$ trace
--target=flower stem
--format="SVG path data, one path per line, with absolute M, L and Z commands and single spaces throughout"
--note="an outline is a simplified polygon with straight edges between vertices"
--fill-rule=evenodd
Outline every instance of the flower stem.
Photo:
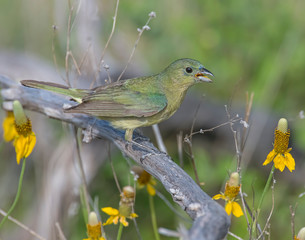
M 270 187 L 272 177 L 273 177 L 274 172 L 275 168 L 274 163 L 273 166 L 271 170 L 267 181 L 265 186 L 261 197 L 257 208 L 257 215 L 254 221 L 253 227 L 252 230 L 252 234 L 254 234 L 256 230 L 256 226 L 257 220 L 259 216 L 261 209 L 262 204 L 265 196 Z
M 154 204 L 153 196 L 149 194 L 148 193 L 149 197 L 149 201 L 151 214 L 151 217 L 153 228 L 154 233 L 155 237 L 156 240 L 160 240 L 160 236 L 159 236 L 157 224 L 155 211 Z
M 120 224 L 117 236 L 117 240 L 120 240 L 121 238 L 122 233 L 123 229 L 123 225 L 121 222 Z
M 0 229 L 4 223 L 8 218 L 8 217 L 14 209 L 19 199 L 21 191 L 23 180 L 24 173 L 26 164 L 26 158 L 23 159 L 22 167 L 19 180 L 18 188 L 16 196 L 14 201 L 12 205 L 8 211 L 6 215 L 2 220 L 0 223 Z

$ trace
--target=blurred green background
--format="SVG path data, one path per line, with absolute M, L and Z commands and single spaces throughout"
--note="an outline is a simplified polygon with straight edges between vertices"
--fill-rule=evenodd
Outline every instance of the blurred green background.
M 207 98 L 225 105 L 231 103 L 241 106 L 245 105 L 245 91 L 254 92 L 254 107 L 263 110 L 271 115 L 276 114 L 286 116 L 292 125 L 294 143 L 301 151 L 305 150 L 305 132 L 304 121 L 299 116 L 299 111 L 304 110 L 305 94 L 305 27 L 304 16 L 305 2 L 300 0 L 292 1 L 248 1 L 240 0 L 230 1 L 208 0 L 121 0 L 118 12 L 116 29 L 104 59 L 110 66 L 110 73 L 115 74 L 122 70 L 127 61 L 138 35 L 137 28 L 142 28 L 152 10 L 158 15 L 150 23 L 151 30 L 144 32 L 127 72 L 128 76 L 144 75 L 159 72 L 175 59 L 186 57 L 198 59 L 215 75 L 213 86 L 200 85 L 192 89 L 191 94 L 198 96 L 204 94 Z M 22 54 L 21 59 L 27 56 L 34 56 L 54 68 L 52 46 L 53 39 L 59 69 L 65 69 L 64 61 L 66 50 L 66 36 L 69 10 L 67 1 L 57 0 L 42 1 L 38 0 L 0 0 L 0 58 L 3 63 L 10 64 L 12 76 L 14 76 L 14 62 L 10 54 Z M 79 63 L 87 52 L 98 59 L 111 31 L 115 5 L 115 1 L 106 0 L 98 1 L 70 1 L 74 8 L 72 16 L 73 20 L 71 35 L 71 50 Z M 289 206 L 298 203 L 295 220 L 296 232 L 305 224 L 305 199 L 297 196 L 304 191 L 304 176 L 296 176 L 302 184 L 296 185 L 291 189 L 290 184 L 281 179 L 281 174 L 276 172 L 277 183 L 275 189 L 275 209 L 270 224 L 271 239 L 291 239 Z M 194 154 L 201 180 L 205 183 L 204 190 L 212 196 L 218 192 L 228 176 L 228 172 L 235 170 L 235 151 L 219 150 L 216 160 L 212 158 L 207 147 L 199 141 L 194 146 Z M 99 207 L 113 206 L 115 197 L 119 202 L 119 195 L 114 182 L 109 162 L 100 166 L 98 173 L 90 180 L 90 193 L 94 196 L 99 196 Z M 249 204 L 257 203 L 267 178 L 265 171 L 260 167 L 243 169 L 243 189 L 248 195 Z M 139 226 L 144 239 L 152 239 L 149 211 L 147 207 L 148 199 L 143 189 L 139 194 L 135 208 L 140 217 Z M 79 239 L 85 236 L 86 230 L 80 210 L 60 223 L 68 239 Z M 159 227 L 178 228 L 179 220 L 160 199 L 155 200 Z M 126 162 L 120 153 L 114 152 L 112 157 L 122 185 L 131 184 L 132 178 L 126 170 Z M 61 132 L 61 124 L 41 117 L 49 126 L 48 135 L 49 145 L 69 135 Z M 14 151 L 3 149 L 0 173 L 9 170 L 15 173 L 13 179 L 18 175 L 18 168 L 14 169 Z M 248 238 L 245 217 L 232 220 L 231 231 L 244 239 Z M 25 193 L 39 180 L 39 160 L 36 160 L 36 169 L 30 169 L 24 184 Z M 27 204 L 32 207 L 31 196 L 24 193 L 16 214 L 22 220 Z M 262 227 L 271 208 L 271 196 L 267 195 L 262 214 Z M 174 160 L 178 159 L 176 142 L 168 139 L 169 153 Z M 124 229 L 123 239 L 133 239 L 135 232 L 132 228 Z M 185 169 L 193 176 L 190 164 L 186 160 Z M 113 239 L 117 229 L 110 227 L 109 234 Z M 9 207 L 9 201 L 2 190 L 2 198 Z M 55 35 L 51 25 L 56 25 L 57 29 Z M 20 77 L 24 69 L 16 69 Z M 170 196 L 159 186 L 160 190 L 168 197 Z M 8 229 L 18 228 L 11 224 Z M 39 128 L 34 126 L 34 130 L 39 133 Z M 12 165 L 5 159 L 12 159 Z M 267 147 L 271 151 L 272 142 Z M 90 63 L 88 63 L 88 72 L 90 72 Z M 35 113 L 29 116 L 38 117 Z M 39 158 L 38 153 L 32 156 Z M 234 148 L 233 136 L 231 144 Z M 9 181 L 1 181 L 1 185 Z M 42 154 L 44 150 L 37 150 Z M 257 161 L 263 162 L 264 158 Z

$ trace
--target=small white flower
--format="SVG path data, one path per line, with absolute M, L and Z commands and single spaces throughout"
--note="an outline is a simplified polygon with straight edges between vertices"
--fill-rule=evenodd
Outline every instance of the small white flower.
M 145 30 L 149 31 L 151 28 L 147 25 L 145 25 L 145 27 L 144 25 L 142 29 Z
M 155 18 L 156 16 L 156 12 L 152 11 L 153 12 L 150 12 L 148 16 L 152 18 Z
M 304 111 L 305 110 L 301 110 L 299 113 L 299 117 L 300 119 L 304 119 L 305 118 Z
M 248 128 L 249 126 L 249 124 L 245 121 L 244 120 L 240 120 L 240 123 L 245 127 L 243 128 Z

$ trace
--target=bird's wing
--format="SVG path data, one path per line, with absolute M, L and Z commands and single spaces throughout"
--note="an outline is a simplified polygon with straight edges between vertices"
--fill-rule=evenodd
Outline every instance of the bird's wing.
M 125 85 L 117 84 L 111 87 L 102 87 L 97 89 L 93 93 L 88 95 L 82 99 L 82 103 L 66 110 L 68 112 L 80 113 L 84 113 L 96 116 L 103 117 L 146 117 L 154 115 L 162 110 L 166 107 L 167 103 L 167 99 L 165 95 L 161 93 L 155 93 L 145 94 L 145 93 L 129 89 Z

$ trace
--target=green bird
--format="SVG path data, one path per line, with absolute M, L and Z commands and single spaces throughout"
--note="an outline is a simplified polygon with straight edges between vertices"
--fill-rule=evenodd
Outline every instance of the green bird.
M 173 115 L 180 106 L 184 98 L 189 87 L 199 82 L 213 82 L 209 77 L 214 75 L 205 68 L 199 61 L 185 58 L 177 60 L 172 63 L 160 73 L 150 76 L 117 81 L 110 84 L 92 89 L 76 89 L 53 83 L 30 80 L 26 80 L 20 81 L 24 86 L 47 90 L 69 96 L 79 104 L 63 110 L 68 113 L 80 113 L 92 115 L 110 122 L 116 128 L 122 129 L 126 130 L 125 135 L 125 140 L 132 141 L 133 132 L 135 128 L 153 125 L 167 119 Z

